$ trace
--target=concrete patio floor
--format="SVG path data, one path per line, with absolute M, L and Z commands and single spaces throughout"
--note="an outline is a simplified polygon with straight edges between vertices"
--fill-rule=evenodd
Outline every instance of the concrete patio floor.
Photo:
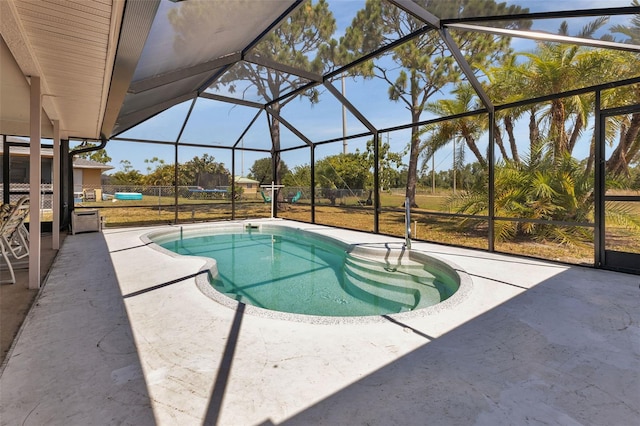
M 92 424 L 177 425 L 511 425 L 539 424 L 572 425 L 637 425 L 640 417 L 640 276 L 415 242 L 413 248 L 460 265 L 473 279 L 472 289 L 456 308 L 422 316 L 383 319 L 379 322 L 355 324 L 318 324 L 271 319 L 224 307 L 203 294 L 196 286 L 195 280 L 204 264 L 203 259 L 171 257 L 148 246 L 139 238 L 155 228 L 116 229 L 67 236 L 45 284 L 19 335 L 0 378 L 0 424 L 5 425 L 88 425 Z M 291 222 L 295 226 L 347 238 L 391 242 L 392 238 Z

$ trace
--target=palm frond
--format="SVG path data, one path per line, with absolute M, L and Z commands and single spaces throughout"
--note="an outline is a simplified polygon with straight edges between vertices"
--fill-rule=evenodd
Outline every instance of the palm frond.
M 512 240 L 516 236 L 517 232 L 517 223 L 513 222 L 503 221 L 496 221 L 494 224 L 494 237 L 496 242 L 502 242 Z
M 608 225 L 620 226 L 632 230 L 640 230 L 640 217 L 634 210 L 631 204 L 618 202 L 605 202 L 605 218 Z

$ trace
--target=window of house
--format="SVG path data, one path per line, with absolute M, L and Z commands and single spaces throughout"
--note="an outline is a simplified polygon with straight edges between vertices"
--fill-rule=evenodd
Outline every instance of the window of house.
M 16 155 L 10 157 L 10 163 L 9 167 L 10 171 L 10 183 L 29 183 L 29 157 L 25 156 L 14 156 Z M 41 183 L 46 184 L 51 184 L 52 182 L 53 158 L 41 158 Z M 3 176 L 3 166 L 2 155 L 0 155 L 0 182 L 2 182 Z

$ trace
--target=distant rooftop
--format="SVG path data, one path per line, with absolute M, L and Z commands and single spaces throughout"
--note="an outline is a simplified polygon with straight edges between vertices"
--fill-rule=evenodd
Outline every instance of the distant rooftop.
M 91 169 L 95 169 L 110 170 L 115 168 L 110 165 L 87 159 L 75 157 L 73 163 L 74 168 Z M 12 155 L 24 156 L 28 156 L 30 154 L 29 147 L 23 146 L 13 146 L 11 150 Z M 42 148 L 41 153 L 41 157 L 46 158 L 53 158 L 53 148 Z M 0 143 L 0 156 L 3 152 L 3 148 Z

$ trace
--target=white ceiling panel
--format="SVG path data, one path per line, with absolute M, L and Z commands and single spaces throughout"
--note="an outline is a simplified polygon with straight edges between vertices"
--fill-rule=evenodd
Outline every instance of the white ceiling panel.
M 41 78 L 44 111 L 49 118 L 60 120 L 61 137 L 99 138 L 109 85 L 118 32 L 124 6 L 123 2 L 87 0 L 78 1 L 58 0 L 2 0 L 0 5 L 3 18 L 2 36 L 23 75 L 37 75 Z M 28 136 L 28 116 L 25 135 L 23 130 L 21 136 Z M 28 96 L 25 103 L 28 107 Z
M 0 38 L 0 134 L 29 136 L 30 127 L 29 122 L 30 114 L 29 104 L 30 94 L 30 86 L 4 41 Z M 42 137 L 52 137 L 52 127 L 50 121 L 44 113 L 42 116 Z

